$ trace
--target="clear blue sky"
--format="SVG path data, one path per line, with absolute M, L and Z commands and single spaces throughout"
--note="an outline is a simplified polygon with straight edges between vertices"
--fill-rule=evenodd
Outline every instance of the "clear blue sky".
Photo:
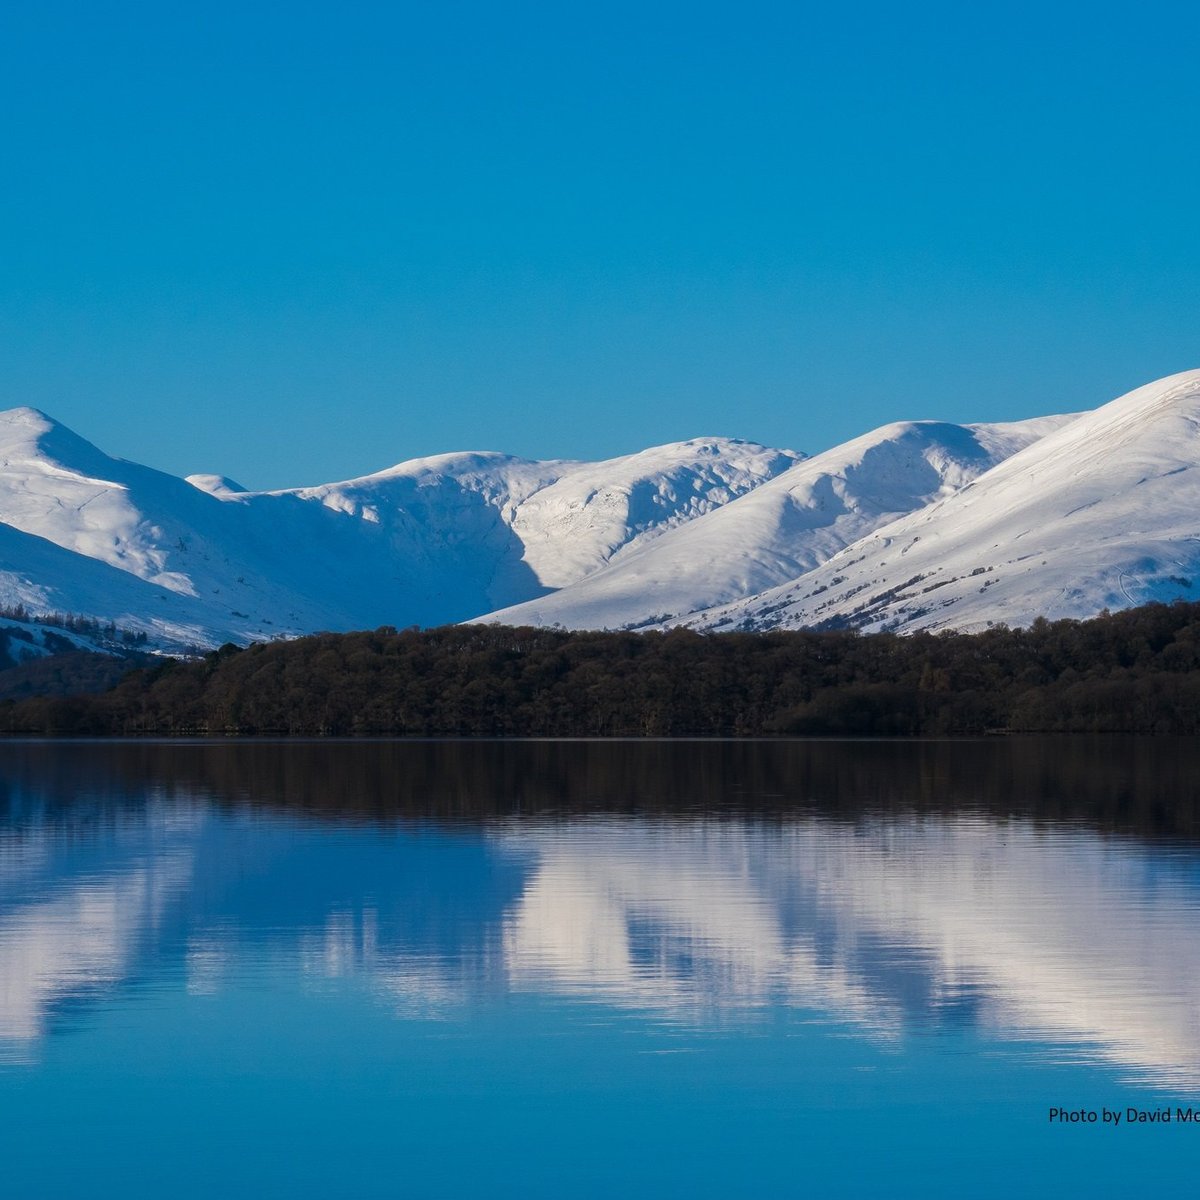
M 222 471 L 253 487 L 318 482 L 449 449 L 494 448 L 532 456 L 601 457 L 695 435 L 726 434 L 813 451 L 897 417 L 1003 419 L 1095 405 L 1143 381 L 1200 364 L 1200 187 L 1197 6 L 1180 4 L 1048 4 L 556 3 L 65 2 L 0 5 L 0 405 L 38 405 L 111 451 L 175 472 Z

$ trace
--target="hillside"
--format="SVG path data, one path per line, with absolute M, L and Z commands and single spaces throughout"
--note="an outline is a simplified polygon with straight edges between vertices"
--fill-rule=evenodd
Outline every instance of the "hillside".
M 800 456 L 730 439 L 699 439 L 599 463 L 533 462 L 495 453 L 463 453 L 413 460 L 371 475 L 335 484 L 262 493 L 248 492 L 220 476 L 196 475 L 186 480 L 109 456 L 42 413 L 26 408 L 0 413 L 0 605 L 23 604 L 34 612 L 69 611 L 146 632 L 155 644 L 174 647 L 260 640 L 317 630 L 439 623 L 469 618 L 574 582 L 620 553 L 736 498 L 789 467 Z
M 1147 385 L 1083 416 L 1015 454 L 958 491 L 888 525 L 840 551 L 817 569 L 751 598 L 705 612 L 687 622 L 698 628 L 799 628 L 826 625 L 853 625 L 866 629 L 980 629 L 997 622 L 1027 624 L 1037 617 L 1084 617 L 1153 600 L 1192 599 L 1200 592 L 1200 373 L 1194 370 Z
M 25 407 L 0 413 L 0 607 L 73 614 L 145 634 L 150 648 L 170 651 L 289 638 L 312 632 L 482 622 L 602 630 L 686 627 L 721 631 L 853 627 L 869 630 L 985 629 L 994 624 L 1027 625 L 1039 616 L 1082 618 L 1155 600 L 1200 598 L 1200 370 L 1157 381 L 1085 414 L 1040 417 L 1006 424 L 893 423 L 811 457 L 730 438 L 691 439 L 600 462 L 535 461 L 483 450 L 420 458 L 338 483 L 254 493 L 218 473 L 177 477 L 108 455 L 42 413 Z
M 487 615 L 486 620 L 507 624 L 562 625 L 569 628 L 640 628 L 680 620 L 686 615 L 757 593 L 805 574 L 875 529 L 958 490 L 1016 452 L 1071 421 L 1073 417 L 1050 417 L 1008 424 L 963 426 L 931 421 L 894 423 L 799 463 L 730 503 L 670 530 L 648 545 L 633 547 L 578 582 L 548 596 Z

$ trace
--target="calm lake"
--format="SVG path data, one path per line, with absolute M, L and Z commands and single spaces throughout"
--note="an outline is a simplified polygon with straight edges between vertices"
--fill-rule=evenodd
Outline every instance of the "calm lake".
M 21 1200 L 80 1197 L 1046 1197 L 1192 1194 L 1200 1140 L 1200 748 L 1177 740 L 1057 738 L 950 742 L 0 743 L 0 1193 Z M 1081 1122 L 1050 1121 L 1051 1109 L 1084 1113 Z

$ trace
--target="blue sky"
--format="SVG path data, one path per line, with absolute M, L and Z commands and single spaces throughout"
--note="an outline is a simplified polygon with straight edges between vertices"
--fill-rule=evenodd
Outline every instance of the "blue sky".
M 0 6 L 0 405 L 38 405 L 111 451 L 178 473 L 221 470 L 254 487 L 314 483 L 449 449 L 494 448 L 532 456 L 603 457 L 689 436 L 724 434 L 815 451 L 893 418 L 1004 419 L 1095 405 L 1151 378 L 1200 365 L 1198 106 L 1194 70 L 1200 23 L 1195 5 L 1021 4 L 478 4 L 55 2 Z

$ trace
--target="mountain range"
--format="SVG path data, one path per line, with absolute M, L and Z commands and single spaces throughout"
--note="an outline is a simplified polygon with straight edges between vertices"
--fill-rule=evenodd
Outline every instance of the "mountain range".
M 870 630 L 977 629 L 994 623 L 1027 624 L 1037 617 L 1083 617 L 1152 600 L 1200 595 L 1200 370 L 1157 381 L 1088 412 L 1002 424 L 894 423 L 813 456 L 728 438 L 692 439 L 601 462 L 533 461 L 491 452 L 456 453 L 407 461 L 373 475 L 312 487 L 252 493 L 219 474 L 180 478 L 106 454 L 45 414 L 26 407 L 0 413 L 0 607 L 15 615 L 74 614 L 130 631 L 163 649 L 252 641 L 313 631 L 485 621 L 584 628 L 652 629 L 681 624 L 706 630 L 857 626 Z

